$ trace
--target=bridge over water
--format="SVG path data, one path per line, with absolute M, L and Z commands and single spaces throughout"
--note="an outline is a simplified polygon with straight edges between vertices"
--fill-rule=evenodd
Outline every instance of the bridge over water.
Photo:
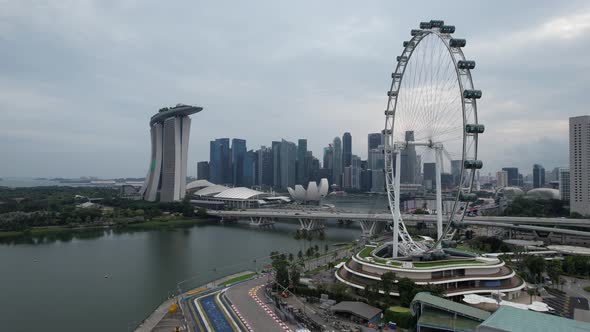
M 350 221 L 359 222 L 363 233 L 369 236 L 373 235 L 386 224 L 391 223 L 391 214 L 387 212 L 372 213 L 329 210 L 283 209 L 248 209 L 236 211 L 208 211 L 208 214 L 220 217 L 224 220 L 239 219 L 249 220 L 252 225 L 264 226 L 273 224 L 279 220 L 291 220 L 299 222 L 302 230 L 312 231 L 323 228 L 325 220 Z M 465 226 L 475 226 L 503 228 L 533 232 L 545 232 L 551 234 L 573 235 L 590 238 L 590 219 L 554 218 L 518 217 L 478 216 L 474 217 L 465 217 L 464 222 Z M 405 214 L 401 216 L 407 225 L 415 225 L 419 223 L 436 223 L 436 215 L 415 215 Z

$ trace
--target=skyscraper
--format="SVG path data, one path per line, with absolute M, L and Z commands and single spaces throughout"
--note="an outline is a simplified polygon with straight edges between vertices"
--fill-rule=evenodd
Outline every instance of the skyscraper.
M 371 170 L 371 191 L 374 192 L 385 192 L 386 188 L 385 187 L 385 174 L 383 169 L 379 170 Z
M 246 187 L 250 187 L 254 185 L 256 176 L 255 171 L 255 167 L 257 158 L 257 154 L 252 150 L 245 152 L 242 167 L 242 174 L 241 176 L 242 186 Z
M 210 181 L 216 184 L 231 184 L 231 167 L 230 144 L 229 138 L 220 138 L 210 142 L 210 158 L 209 165 Z
M 352 138 L 350 133 L 346 131 L 343 135 L 342 140 L 343 151 L 342 152 L 343 167 L 346 167 L 351 166 L 352 160 L 352 148 L 351 146 L 352 142 Z
M 590 115 L 585 116 L 571 117 L 569 120 L 569 149 L 570 171 L 570 211 L 584 215 L 590 215 Z
M 570 169 L 568 168 L 559 168 L 558 175 L 560 198 L 560 199 L 564 201 L 570 201 Z
M 312 181 L 316 181 L 317 182 L 321 180 L 321 177 L 319 177 L 320 163 L 318 159 L 313 156 L 311 151 L 307 151 L 308 168 L 307 172 L 308 178 L 306 182 Z M 326 179 L 328 179 L 327 176 Z
M 161 202 L 179 201 L 185 196 L 187 168 L 187 160 L 191 121 L 189 115 L 202 111 L 201 107 L 178 104 L 174 107 L 160 109 L 158 113 L 152 116 L 150 120 L 151 146 L 151 156 L 150 165 L 141 192 L 145 200 L 156 201 L 159 190 Z
M 333 154 L 333 148 L 331 144 L 329 146 L 324 148 L 323 164 L 323 168 L 332 170 Z
M 362 169 L 361 172 L 361 189 L 364 191 L 371 191 L 372 181 L 372 173 L 373 171 L 369 169 Z
M 453 180 L 453 184 L 454 186 L 458 186 L 460 185 L 462 164 L 462 160 L 451 160 L 451 172 Z
M 497 188 L 506 187 L 508 186 L 508 172 L 506 171 L 500 171 L 496 172 L 496 186 Z
M 429 163 L 423 163 L 423 168 L 424 184 L 427 189 L 431 189 L 436 187 L 436 163 L 432 162 L 427 162 Z
M 343 168 L 343 179 L 342 188 L 346 190 L 347 189 L 352 189 L 352 167 L 350 166 L 348 166 Z
M 297 150 L 297 146 L 293 143 L 287 141 L 283 139 L 280 144 L 280 183 L 279 187 L 283 189 L 294 186 L 296 181 L 296 168 Z
M 273 141 L 272 143 L 273 165 L 273 187 L 278 188 L 282 187 L 281 186 L 281 171 L 280 162 L 281 142 L 279 141 Z
M 272 149 L 262 146 L 257 152 L 257 162 L 258 164 L 256 168 L 257 172 L 257 185 L 262 186 L 273 186 L 273 153 Z
M 506 167 L 501 169 L 503 170 L 501 171 L 505 171 L 507 172 L 508 180 L 508 185 L 511 186 L 520 186 L 522 183 L 519 174 L 518 168 L 514 167 Z
M 538 164 L 534 164 L 533 167 L 533 188 L 540 188 L 544 186 L 545 184 L 545 168 L 542 166 Z
M 379 146 L 384 144 L 383 139 L 383 135 L 380 133 L 372 133 L 368 134 L 368 147 L 367 151 L 378 148 Z
M 374 170 L 383 169 L 384 167 L 384 159 L 383 146 L 381 145 L 377 147 L 368 151 L 367 167 Z
M 333 152 L 332 169 L 332 173 L 333 183 L 342 188 L 342 175 L 343 171 L 342 167 L 343 163 L 342 162 L 342 143 L 340 137 L 335 137 L 333 141 Z
M 401 183 L 412 184 L 416 182 L 416 151 L 415 146 L 411 145 L 407 145 L 401 152 L 401 174 L 400 172 L 401 177 L 400 179 Z M 414 141 L 414 131 L 405 131 L 405 141 L 407 142 Z
M 308 183 L 308 179 L 307 168 L 308 170 L 307 161 L 308 163 L 307 156 L 307 139 L 299 139 L 297 149 L 297 170 L 296 179 L 297 177 L 296 184 L 306 185 Z
M 246 144 L 246 140 L 242 139 L 234 138 L 232 141 L 231 153 L 232 157 L 232 184 L 235 186 L 244 186 L 244 161 L 247 150 Z
M 324 148 L 323 162 L 321 174 L 328 179 L 328 183 L 333 184 L 332 169 L 334 153 L 334 149 L 330 143 L 329 146 Z
M 197 180 L 209 180 L 209 162 L 205 161 L 202 161 L 197 163 Z
M 360 157 L 356 156 L 357 155 L 352 155 L 351 166 L 352 170 L 352 174 L 351 175 L 352 177 L 351 181 L 352 187 L 354 189 L 361 189 L 361 162 L 362 164 Z

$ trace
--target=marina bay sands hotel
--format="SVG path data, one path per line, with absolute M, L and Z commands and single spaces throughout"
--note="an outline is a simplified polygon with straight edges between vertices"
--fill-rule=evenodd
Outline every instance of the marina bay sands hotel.
M 179 201 L 183 199 L 185 195 L 187 170 L 187 160 L 191 121 L 189 115 L 202 111 L 202 107 L 179 104 L 174 107 L 160 109 L 158 113 L 152 116 L 150 120 L 151 146 L 151 156 L 148 171 L 141 192 L 144 200 L 153 201 L 159 200 L 163 202 Z

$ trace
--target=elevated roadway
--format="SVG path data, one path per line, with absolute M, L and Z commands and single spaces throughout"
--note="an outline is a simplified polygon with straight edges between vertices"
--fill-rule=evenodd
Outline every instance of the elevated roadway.
M 224 219 L 249 219 L 252 224 L 262 225 L 271 224 L 280 219 L 289 219 L 299 221 L 303 229 L 312 230 L 323 225 L 323 221 L 329 220 L 350 221 L 359 221 L 364 232 L 370 235 L 377 229 L 376 224 L 391 223 L 391 214 L 387 212 L 372 213 L 326 210 L 273 209 L 248 209 L 236 211 L 208 211 L 208 214 L 220 217 Z M 464 223 L 467 227 L 471 225 L 478 226 L 505 228 L 538 232 L 549 232 L 549 233 L 590 237 L 590 231 L 562 228 L 569 227 L 590 229 L 590 219 L 553 218 L 517 217 L 478 216 L 476 217 L 465 217 Z M 436 223 L 436 215 L 415 215 L 405 214 L 401 217 L 407 225 L 414 225 L 421 222 L 428 223 Z

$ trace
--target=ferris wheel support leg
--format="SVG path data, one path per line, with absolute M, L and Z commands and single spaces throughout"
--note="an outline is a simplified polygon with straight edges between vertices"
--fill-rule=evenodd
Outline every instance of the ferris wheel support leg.
M 393 209 L 394 209 L 393 228 L 393 239 L 392 250 L 393 248 L 392 257 L 394 258 L 398 257 L 399 235 L 399 225 L 401 216 L 400 209 L 400 186 L 401 164 L 401 156 L 400 151 L 396 148 L 395 155 L 395 166 L 394 189 L 394 195 L 395 199 Z
M 436 160 L 435 164 L 436 180 L 435 178 L 436 184 L 436 208 L 437 214 L 436 212 L 437 228 L 437 240 L 440 240 L 443 235 L 442 210 L 442 189 L 441 178 L 442 156 L 442 147 L 436 147 L 435 152 L 435 156 Z M 441 248 L 440 242 L 437 246 L 437 248 Z

